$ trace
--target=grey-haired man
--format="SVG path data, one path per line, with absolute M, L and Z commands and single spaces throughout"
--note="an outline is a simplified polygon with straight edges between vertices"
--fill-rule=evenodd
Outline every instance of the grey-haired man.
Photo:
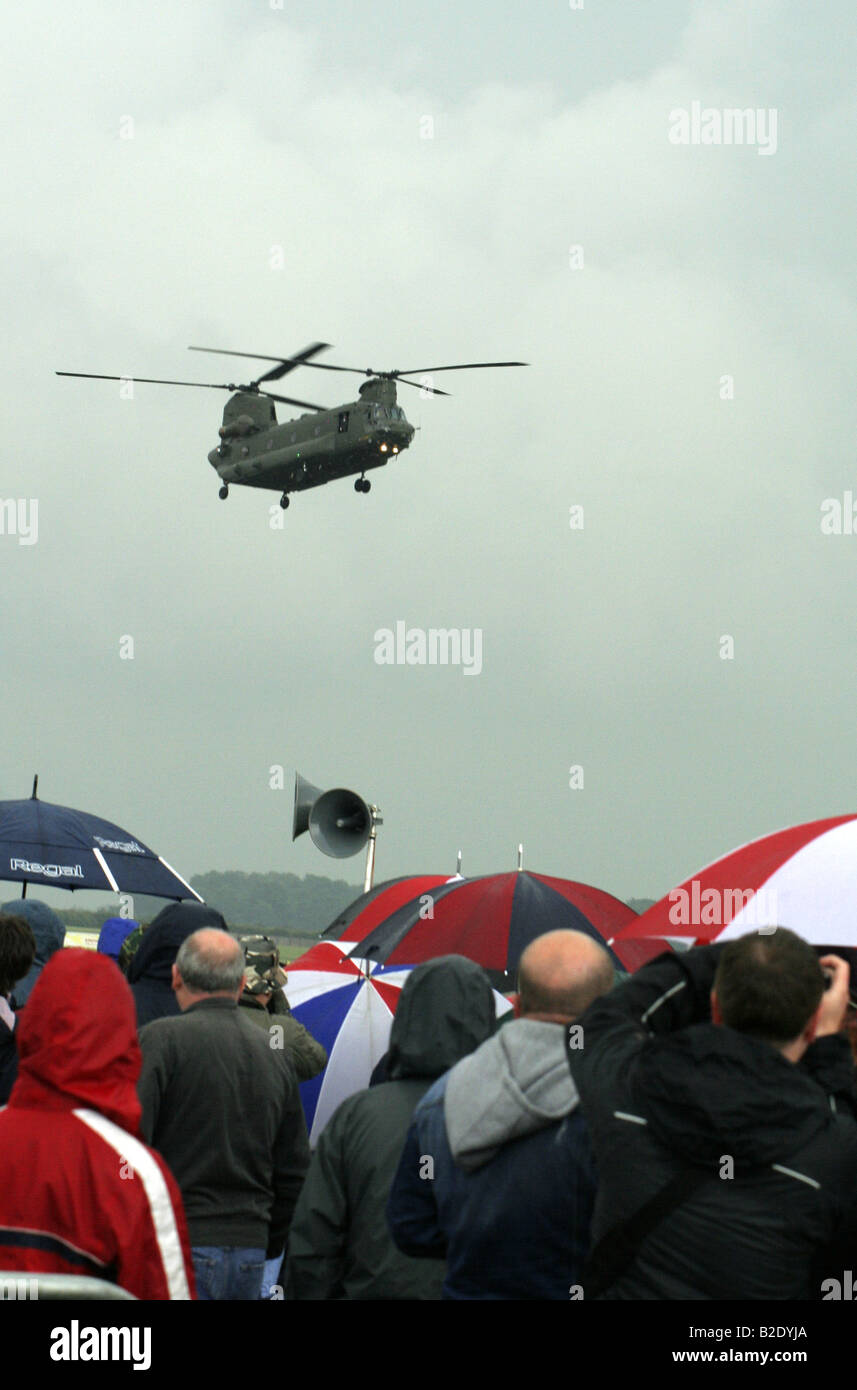
M 181 947 L 172 972 L 172 986 L 182 1012 L 179 1016 L 155 1020 L 140 1031 L 143 1066 L 139 1084 L 144 1138 L 168 1161 L 184 1198 L 199 1299 L 258 1299 L 261 1288 L 265 1256 L 282 1250 L 309 1159 L 308 1139 L 293 1066 L 284 1051 L 270 1048 L 265 1034 L 242 1018 L 237 1005 L 245 983 L 243 949 L 231 934 L 205 927 L 189 936 Z

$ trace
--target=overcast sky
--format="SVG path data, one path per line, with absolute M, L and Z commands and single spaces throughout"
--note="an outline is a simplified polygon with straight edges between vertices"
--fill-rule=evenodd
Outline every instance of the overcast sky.
M 362 859 L 335 862 L 290 834 L 294 769 L 321 786 L 350 786 L 382 807 L 376 878 L 420 871 L 482 873 L 511 869 L 521 840 L 526 868 L 589 882 L 621 896 L 658 896 L 724 851 L 784 825 L 857 810 L 853 753 L 857 628 L 854 615 L 856 535 L 822 532 L 823 502 L 855 492 L 855 15 L 843 0 L 819 8 L 792 0 L 519 2 L 367 3 L 249 0 L 74 4 L 5 14 L 7 138 L 2 219 L 6 421 L 0 496 L 38 504 L 38 541 L 2 533 L 3 797 L 27 796 L 36 770 L 44 799 L 95 811 L 149 843 L 187 877 L 213 868 L 324 873 L 362 881 Z M 56 378 L 55 369 L 215 381 L 248 379 L 254 364 L 187 353 L 189 343 L 286 355 L 320 338 L 331 362 L 378 367 L 521 358 L 528 368 L 449 374 L 446 400 L 401 387 L 398 400 L 420 432 L 362 497 L 347 479 L 295 497 L 280 530 L 270 525 L 277 494 L 235 487 L 223 504 L 209 463 L 227 394 L 139 385 L 129 401 L 114 383 Z M 377 664 L 375 632 L 398 623 L 481 632 L 482 669 Z M 760 112 L 756 143 L 673 143 L 674 111 Z M 332 406 L 354 398 L 357 378 L 303 370 L 287 378 L 289 390 Z M 270 789 L 270 768 L 284 768 L 285 789 Z

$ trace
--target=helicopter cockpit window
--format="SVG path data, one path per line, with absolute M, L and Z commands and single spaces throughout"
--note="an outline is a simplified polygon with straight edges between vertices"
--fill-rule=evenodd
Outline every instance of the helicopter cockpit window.
M 349 413 L 348 411 L 339 412 L 338 421 L 338 433 L 346 433 L 348 429 Z

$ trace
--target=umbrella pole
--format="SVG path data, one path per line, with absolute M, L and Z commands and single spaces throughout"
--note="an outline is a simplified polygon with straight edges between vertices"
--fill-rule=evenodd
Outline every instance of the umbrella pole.
M 38 778 L 38 774 L 34 774 L 33 786 L 31 795 L 31 799 L 37 799 Z M 22 887 L 21 899 L 26 899 L 27 882 L 25 880 Z
M 377 825 L 383 824 L 378 807 L 370 804 L 371 825 L 367 847 L 367 854 L 364 881 L 364 894 L 372 890 L 374 874 L 375 850 L 377 834 Z

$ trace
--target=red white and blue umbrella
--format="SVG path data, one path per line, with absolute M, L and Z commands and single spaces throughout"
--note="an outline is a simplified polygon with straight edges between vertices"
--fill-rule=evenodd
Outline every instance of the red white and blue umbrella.
M 386 920 L 396 911 L 407 904 L 424 901 L 444 884 L 463 881 L 460 876 L 426 874 L 401 877 L 383 882 L 367 892 L 361 894 L 340 913 L 321 934 L 323 939 L 337 939 L 346 938 L 357 943 L 378 925 Z
M 342 1100 L 368 1086 L 374 1068 L 388 1049 L 391 1025 L 402 987 L 413 965 L 382 966 L 375 962 L 348 957 L 353 941 L 328 941 L 317 944 L 288 965 L 287 994 L 293 1015 L 326 1048 L 329 1062 L 322 1073 L 299 1087 L 312 1146 L 324 1127 Z M 512 1008 L 499 994 L 495 999 L 498 1015 Z
M 582 931 L 608 947 L 618 970 L 632 971 L 661 950 L 641 941 L 624 945 L 618 940 L 621 929 L 637 918 L 633 909 L 608 893 L 583 883 L 522 871 L 446 882 L 395 909 L 385 920 L 378 923 L 353 947 L 353 955 L 393 965 L 403 962 L 414 963 L 453 952 L 483 965 L 497 990 L 512 990 L 520 954 L 533 939 L 548 931 L 565 928 Z
M 615 949 L 643 938 L 686 938 L 689 944 L 733 939 L 764 926 L 786 926 L 816 945 L 857 947 L 857 816 L 851 814 L 785 828 L 739 847 L 692 875 L 620 932 Z

